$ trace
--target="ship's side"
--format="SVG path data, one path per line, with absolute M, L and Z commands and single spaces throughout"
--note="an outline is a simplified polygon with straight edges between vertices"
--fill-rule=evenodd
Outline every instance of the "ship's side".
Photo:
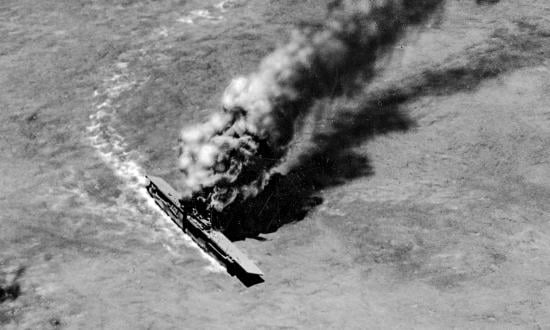
M 229 273 L 238 277 L 246 284 L 249 282 L 261 282 L 262 271 L 222 233 L 211 228 L 210 223 L 198 214 L 193 214 L 192 210 L 187 210 L 180 204 L 181 195 L 162 179 L 158 177 L 151 176 L 147 176 L 148 181 L 147 190 L 158 206 L 187 234 L 204 250 L 215 257 L 226 266 Z

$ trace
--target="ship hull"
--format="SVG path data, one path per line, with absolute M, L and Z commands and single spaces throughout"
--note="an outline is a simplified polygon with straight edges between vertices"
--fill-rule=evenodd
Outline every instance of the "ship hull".
M 180 202 L 181 196 L 168 184 L 163 179 L 151 176 L 147 176 L 148 182 L 146 187 L 149 194 L 155 202 L 171 219 L 180 229 L 190 237 L 206 252 L 213 256 L 225 266 L 229 274 L 237 277 L 244 284 L 248 286 L 263 282 L 263 272 L 244 254 L 222 233 L 211 228 L 208 220 L 192 210 L 185 209 Z

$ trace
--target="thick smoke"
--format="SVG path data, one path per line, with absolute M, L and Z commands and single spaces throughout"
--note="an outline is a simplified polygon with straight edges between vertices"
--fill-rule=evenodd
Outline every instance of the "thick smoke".
M 255 196 L 268 182 L 272 169 L 281 162 L 293 137 L 297 119 L 304 115 L 318 99 L 340 95 L 353 90 L 374 76 L 375 64 L 378 58 L 389 52 L 408 27 L 424 23 L 440 6 L 444 0 L 340 0 L 330 3 L 328 17 L 324 23 L 305 25 L 293 32 L 289 42 L 272 53 L 262 60 L 257 71 L 245 76 L 235 78 L 225 91 L 222 99 L 223 113 L 218 113 L 202 124 L 182 130 L 180 145 L 179 167 L 183 175 L 184 185 L 189 188 L 188 196 L 205 204 L 206 209 L 219 212 L 230 203 Z

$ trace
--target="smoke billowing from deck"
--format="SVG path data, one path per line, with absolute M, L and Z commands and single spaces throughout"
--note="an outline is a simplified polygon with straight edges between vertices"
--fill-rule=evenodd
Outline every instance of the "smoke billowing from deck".
M 272 169 L 281 162 L 293 137 L 297 119 L 307 112 L 316 100 L 351 92 L 374 76 L 375 63 L 380 56 L 387 54 L 409 27 L 422 24 L 439 8 L 444 0 L 337 0 L 330 3 L 327 19 L 321 24 L 305 24 L 295 31 L 287 44 L 277 49 L 262 60 L 257 70 L 249 75 L 235 78 L 225 91 L 222 100 L 223 112 L 215 114 L 202 124 L 183 129 L 181 134 L 179 164 L 185 186 L 189 188 L 187 195 L 204 200 L 209 208 L 218 212 L 232 202 L 255 196 L 268 182 Z

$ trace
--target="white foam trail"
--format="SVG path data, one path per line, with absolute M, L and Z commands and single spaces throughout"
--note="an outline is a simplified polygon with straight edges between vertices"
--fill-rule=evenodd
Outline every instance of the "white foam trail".
M 186 15 L 177 19 L 178 22 L 183 23 L 190 24 L 194 24 L 195 20 L 199 20 L 201 19 L 215 22 L 223 20 L 225 18 L 221 15 L 217 15 L 219 16 L 212 15 L 210 11 L 206 9 L 198 9 L 190 12 L 189 15 Z
M 183 23 L 190 24 L 194 24 L 194 23 L 193 19 L 189 16 L 185 16 L 180 18 L 176 21 Z
M 163 27 L 159 30 L 158 35 L 162 37 L 167 37 L 169 34 L 168 29 L 166 27 Z
M 155 230 L 162 232 L 163 245 L 169 252 L 179 255 L 173 250 L 183 237 L 186 246 L 192 247 L 199 251 L 200 255 L 207 260 L 209 264 L 206 269 L 213 272 L 222 272 L 226 269 L 211 256 L 203 251 L 193 240 L 182 232 L 163 211 L 159 209 L 145 189 L 146 182 L 144 169 L 138 164 L 140 156 L 137 152 L 128 151 L 126 142 L 113 126 L 116 121 L 116 109 L 113 105 L 114 99 L 118 97 L 124 92 L 135 88 L 139 83 L 129 77 L 125 70 L 127 66 L 125 63 L 119 63 L 115 66 L 122 73 L 117 73 L 104 81 L 104 92 L 94 91 L 94 97 L 106 96 L 104 100 L 96 106 L 97 112 L 90 116 L 90 123 L 87 127 L 87 137 L 90 144 L 94 147 L 101 158 L 125 184 L 124 191 L 133 195 L 124 197 L 137 198 L 137 205 L 146 205 L 148 209 L 154 211 L 154 216 L 162 216 L 162 222 L 155 220 L 152 214 L 148 219 Z M 123 200 L 124 205 L 116 205 L 134 211 L 142 218 L 145 214 L 143 209 L 135 208 L 135 206 Z
M 211 11 L 204 9 L 200 9 L 202 10 L 195 10 L 191 11 L 191 15 L 192 15 L 199 18 L 203 18 L 209 20 L 219 20 L 223 19 L 223 16 L 214 16 L 209 12 Z

